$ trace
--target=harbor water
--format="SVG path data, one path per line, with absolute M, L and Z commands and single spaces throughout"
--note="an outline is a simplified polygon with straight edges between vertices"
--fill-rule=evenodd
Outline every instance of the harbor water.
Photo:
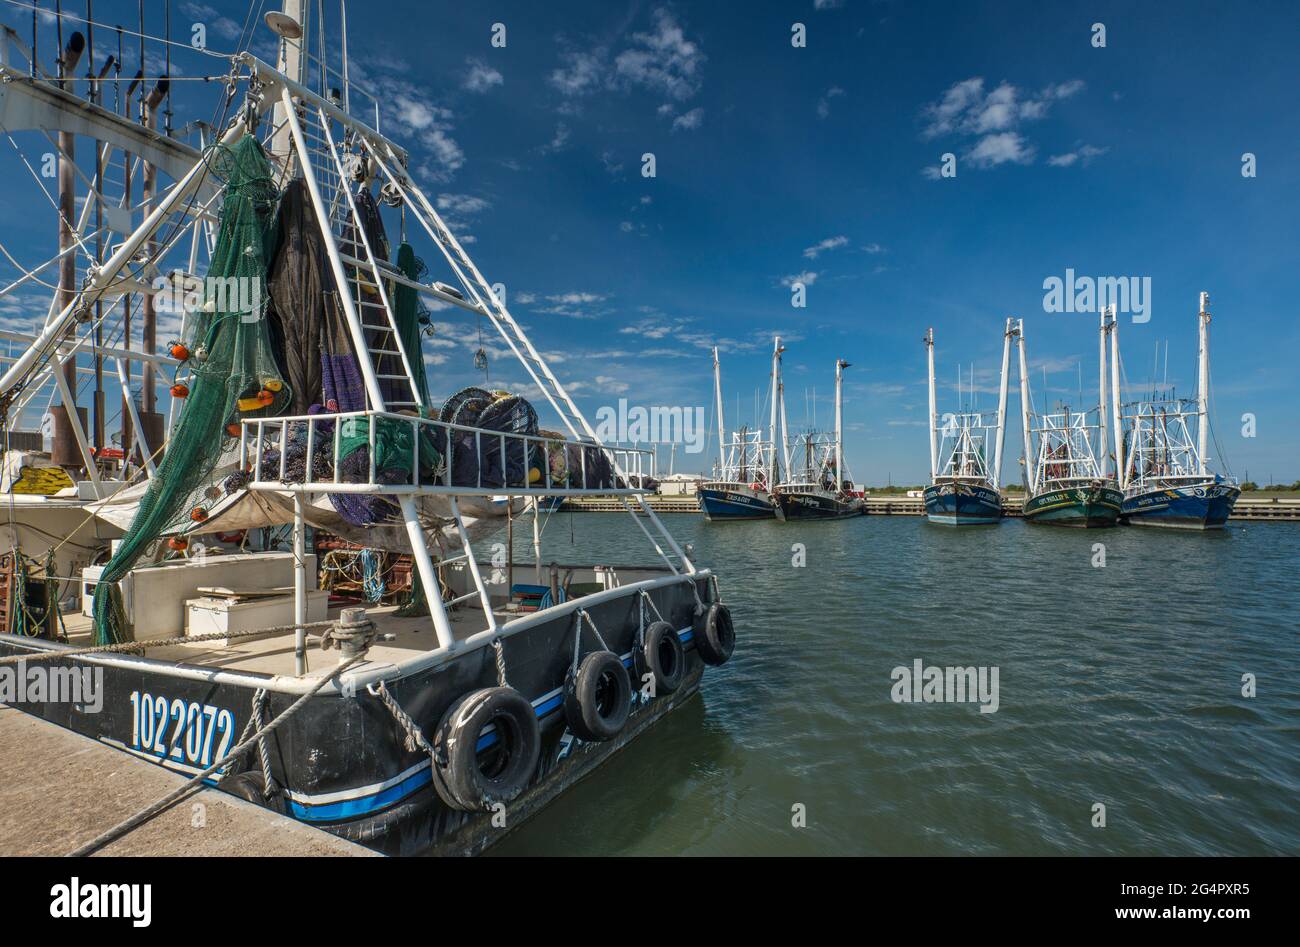
M 998 527 L 945 528 L 914 517 L 864 517 L 840 522 L 713 524 L 692 515 L 670 515 L 665 520 L 680 541 L 693 543 L 697 562 L 718 568 L 723 596 L 733 609 L 739 640 L 733 660 L 706 673 L 701 694 L 497 846 L 495 854 L 1190 855 L 1300 854 L 1300 688 L 1297 675 L 1300 531 L 1284 524 L 1238 524 L 1210 533 L 1125 529 L 1070 531 L 1006 520 Z M 619 515 L 555 513 L 546 525 L 543 559 L 644 562 L 644 538 Z M 904 703 L 891 700 L 894 668 L 924 665 L 998 668 L 997 712 L 981 713 L 977 703 Z M 517 555 L 530 558 L 526 521 L 516 527 Z M 1254 675 L 1255 697 L 1243 697 L 1243 675 Z

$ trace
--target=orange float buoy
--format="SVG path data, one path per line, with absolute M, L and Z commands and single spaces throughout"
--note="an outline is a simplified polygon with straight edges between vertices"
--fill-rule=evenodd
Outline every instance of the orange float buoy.
M 240 436 L 241 430 L 241 425 L 233 422 L 225 425 L 225 430 L 228 435 L 232 437 L 236 437 Z
M 185 384 L 178 383 L 171 386 L 170 391 L 171 395 L 176 398 L 184 398 L 188 396 L 189 390 Z
M 171 345 L 170 350 L 171 356 L 179 361 L 183 362 L 189 359 L 191 353 L 183 343 L 178 342 Z
M 168 547 L 176 551 L 183 551 L 188 548 L 188 542 L 184 537 L 174 536 L 168 540 Z
M 196 507 L 192 509 L 190 514 L 192 521 L 199 522 L 205 521 L 208 517 L 207 511 L 201 507 Z

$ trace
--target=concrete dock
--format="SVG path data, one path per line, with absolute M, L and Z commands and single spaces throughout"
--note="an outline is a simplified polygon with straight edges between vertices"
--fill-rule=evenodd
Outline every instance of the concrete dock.
M 185 783 L 183 776 L 47 722 L 0 704 L 0 856 L 63 856 Z M 372 856 L 373 851 L 214 789 L 204 789 L 102 849 L 98 854 L 118 856 Z

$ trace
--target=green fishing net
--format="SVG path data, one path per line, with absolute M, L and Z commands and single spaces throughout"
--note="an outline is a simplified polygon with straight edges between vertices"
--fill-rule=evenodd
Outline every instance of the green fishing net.
M 190 353 L 188 381 L 179 382 L 172 395 L 185 398 L 161 461 L 131 525 L 96 586 L 94 604 L 96 643 L 104 646 L 129 640 L 129 629 L 117 584 L 163 534 L 180 528 L 191 522 L 190 499 L 210 481 L 219 461 L 237 442 L 239 420 L 284 414 L 292 395 L 277 366 L 271 349 L 265 319 L 268 255 L 276 244 L 274 231 L 277 196 L 269 163 L 257 139 L 249 134 L 231 147 L 217 145 L 204 156 L 210 172 L 225 183 L 216 245 L 199 306 L 187 316 L 188 328 L 182 341 Z
M 420 300 L 418 291 L 406 285 L 396 284 L 393 300 L 394 313 L 403 350 L 406 354 L 420 394 L 421 402 L 427 408 L 430 404 L 430 394 L 422 357 L 421 334 L 421 318 L 428 315 Z M 398 247 L 396 265 L 408 279 L 421 283 L 427 275 L 427 267 L 415 254 L 413 248 L 405 242 Z

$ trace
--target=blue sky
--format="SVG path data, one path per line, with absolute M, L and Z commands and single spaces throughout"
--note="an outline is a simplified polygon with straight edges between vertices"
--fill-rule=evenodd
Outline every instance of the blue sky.
M 1215 428 L 1233 472 L 1259 481 L 1300 479 L 1295 262 L 1300 201 L 1297 8 L 1293 3 L 1228 4 L 841 2 L 501 3 L 390 3 L 384 23 L 373 20 L 374 5 L 350 3 L 352 74 L 381 96 L 381 128 L 410 147 L 414 166 L 489 280 L 506 283 L 512 309 L 589 412 L 623 397 L 645 405 L 711 405 L 711 345 L 721 347 L 728 414 L 752 421 L 755 388 L 763 399 L 772 334 L 785 337 L 787 400 L 792 425 L 803 421 L 806 393 L 816 386 L 819 421 L 829 420 L 834 358 L 848 358 L 846 457 L 859 481 L 919 482 L 927 475 L 923 332 L 936 328 L 941 411 L 954 406 L 957 364 L 975 364 L 981 408 L 994 406 L 1004 318 L 1024 318 L 1035 400 L 1077 399 L 1081 369 L 1085 402 L 1096 400 L 1096 315 L 1043 312 L 1043 280 L 1072 269 L 1080 275 L 1151 277 L 1151 321 L 1120 325 L 1126 377 L 1134 394 L 1149 383 L 1156 344 L 1169 343 L 1169 380 L 1188 395 L 1194 389 L 1197 292 L 1211 292 Z M 439 311 L 440 334 L 427 367 L 436 393 L 475 381 L 476 326 Z M 214 2 L 176 7 L 173 30 L 197 17 L 208 23 L 212 48 L 232 49 L 247 7 Z M 523 379 L 502 354 L 490 363 L 493 383 Z M 1013 479 L 1021 437 L 1010 424 L 1004 478 Z M 927 174 L 947 151 L 957 156 L 956 178 Z M 788 281 L 803 275 L 808 306 L 793 309 Z M 191 82 L 176 97 L 210 103 L 211 88 Z M 1259 435 L 1243 439 L 1240 417 L 1255 413 Z M 791 47 L 791 25 L 806 26 L 807 47 Z M 495 22 L 507 25 L 505 49 L 490 44 Z M 656 178 L 639 173 L 645 152 L 656 155 Z M 1245 152 L 1256 155 L 1257 177 L 1241 176 Z M 1106 25 L 1106 48 L 1092 46 L 1094 22 Z M 26 30 L 30 18 L 6 9 L 3 20 Z M 96 17 L 112 19 L 115 5 L 101 1 Z M 16 226 L 17 201 L 0 213 Z

